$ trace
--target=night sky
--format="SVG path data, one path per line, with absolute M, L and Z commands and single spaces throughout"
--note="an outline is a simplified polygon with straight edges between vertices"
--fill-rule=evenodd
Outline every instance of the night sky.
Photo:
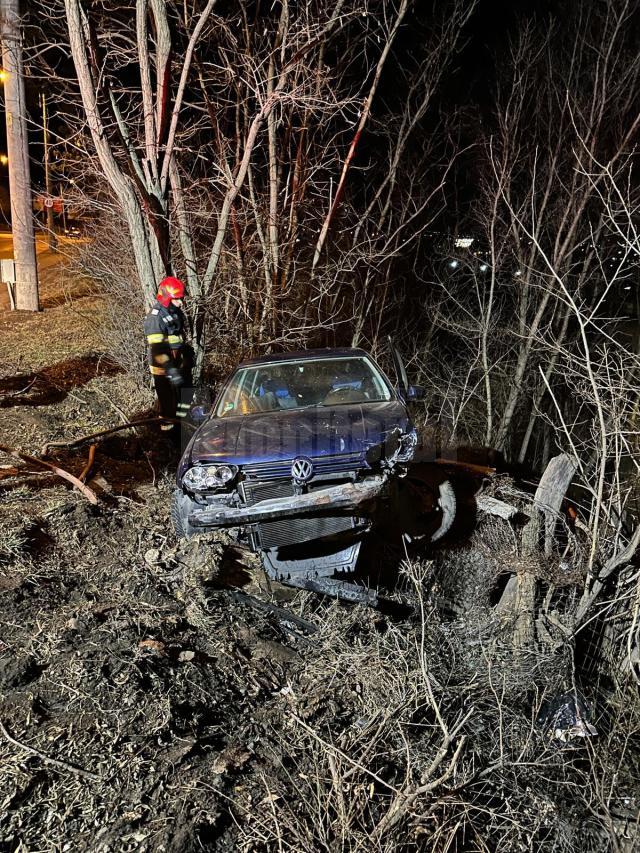
M 445 114 L 456 109 L 464 109 L 476 114 L 480 122 L 484 113 L 491 109 L 493 87 L 501 53 L 505 50 L 509 37 L 515 34 L 523 21 L 544 17 L 558 5 L 552 0 L 480 0 L 473 18 L 468 24 L 467 43 L 444 81 L 439 96 L 439 111 Z M 35 190 L 41 188 L 44 180 L 43 153 L 39 89 L 27 79 L 27 97 L 29 112 L 33 123 L 30 129 L 30 146 L 32 166 L 32 180 Z M 407 27 L 397 40 L 395 53 L 397 61 L 401 66 L 403 55 L 413 49 L 419 28 Z M 0 102 L 0 152 L 6 152 L 4 105 Z M 8 175 L 6 167 L 0 166 L 0 190 L 4 188 L 2 203 L 8 187 Z M 463 174 L 457 182 L 463 197 L 468 178 Z M 379 90 L 381 97 L 386 98 L 384 81 Z M 53 105 L 51 118 L 54 123 Z M 420 1 L 415 6 L 420 9 Z M 425 16 L 425 26 L 429 19 Z

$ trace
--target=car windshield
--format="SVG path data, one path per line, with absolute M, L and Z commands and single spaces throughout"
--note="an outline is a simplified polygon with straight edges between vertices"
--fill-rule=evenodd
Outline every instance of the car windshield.
M 304 359 L 256 365 L 240 369 L 233 377 L 225 391 L 216 411 L 218 417 L 245 415 L 286 409 L 386 401 L 391 400 L 391 392 L 381 374 L 371 361 L 362 357 L 345 357 L 341 358 Z

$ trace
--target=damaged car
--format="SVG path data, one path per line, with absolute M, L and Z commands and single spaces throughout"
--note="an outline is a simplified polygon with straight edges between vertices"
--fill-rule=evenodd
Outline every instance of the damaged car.
M 221 389 L 210 412 L 194 408 L 194 420 L 201 420 L 180 461 L 172 507 L 173 522 L 180 537 L 224 528 L 259 555 L 269 577 L 287 584 L 358 600 L 373 596 L 352 582 L 362 542 L 374 526 L 389 515 L 400 493 L 415 518 L 417 506 L 429 524 L 416 535 L 436 541 L 451 527 L 455 513 L 455 498 L 449 482 L 438 483 L 431 495 L 412 493 L 407 475 L 417 447 L 417 435 L 407 404 L 424 396 L 422 389 L 408 384 L 404 366 L 394 351 L 398 382 L 394 385 L 365 350 L 349 348 L 312 350 L 261 357 L 240 364 Z

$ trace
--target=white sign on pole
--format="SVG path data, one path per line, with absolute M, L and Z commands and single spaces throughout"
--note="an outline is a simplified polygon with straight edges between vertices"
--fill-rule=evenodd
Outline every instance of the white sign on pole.
M 16 283 L 16 274 L 15 259 L 2 259 L 0 262 L 0 277 L 3 282 L 8 283 Z
M 14 286 L 16 282 L 16 267 L 14 259 L 2 259 L 0 262 L 0 280 L 6 283 L 9 297 L 11 310 L 15 310 L 15 301 Z

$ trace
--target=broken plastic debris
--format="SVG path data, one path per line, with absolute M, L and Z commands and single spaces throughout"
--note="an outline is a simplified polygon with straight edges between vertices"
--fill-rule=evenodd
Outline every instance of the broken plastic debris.
M 586 701 L 578 691 L 570 691 L 545 702 L 537 718 L 538 725 L 550 734 L 551 739 L 564 743 L 569 742 L 576 738 L 583 738 L 597 736 L 598 732 L 590 721 L 591 713 Z
M 145 562 L 149 565 L 153 565 L 157 563 L 160 557 L 160 550 L 151 548 L 144 555 Z

